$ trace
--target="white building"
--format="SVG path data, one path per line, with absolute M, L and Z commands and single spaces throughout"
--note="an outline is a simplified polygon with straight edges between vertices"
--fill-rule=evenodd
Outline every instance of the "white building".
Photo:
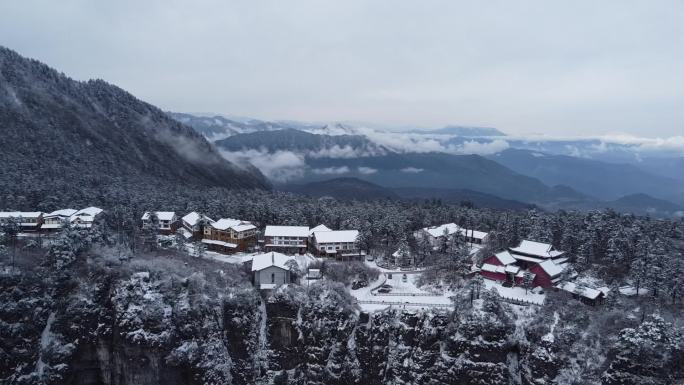
M 319 255 L 335 257 L 357 257 L 365 254 L 358 251 L 357 240 L 359 234 L 359 230 L 339 230 L 333 231 L 330 230 L 326 231 L 317 231 L 313 233 L 313 245 Z
M 43 217 L 43 212 L 23 212 L 15 211 L 13 212 L 0 212 L 0 225 L 2 225 L 10 221 L 10 220 L 14 220 L 19 226 L 21 231 L 37 231 L 40 227 L 42 223 Z
M 174 233 L 177 228 L 178 222 L 178 218 L 175 212 L 159 211 L 154 211 L 155 215 L 157 218 L 157 222 L 158 230 L 163 234 L 170 234 Z M 145 212 L 142 217 L 143 228 L 148 228 L 152 225 L 150 212 Z
M 103 210 L 99 208 L 95 207 L 88 207 L 78 211 L 70 216 L 69 220 L 72 227 L 81 228 L 91 228 L 96 221 L 102 216 Z
M 290 269 L 288 265 L 288 261 L 294 261 L 294 258 L 275 252 L 270 252 L 262 254 L 256 255 L 252 258 L 252 271 L 254 275 L 254 283 L 256 287 L 262 290 L 272 290 L 278 286 L 291 283 L 291 276 Z
M 310 231 L 309 226 L 275 226 L 269 225 L 265 227 L 264 235 L 265 249 L 268 251 L 273 251 L 277 250 L 282 252 L 297 253 L 303 254 L 307 250 Z
M 58 230 L 64 227 L 64 225 L 69 223 L 72 216 L 79 211 L 72 209 L 63 209 L 57 210 L 43 215 L 43 223 L 40 230 L 45 230 L 49 231 L 54 230 Z
M 463 238 L 468 243 L 476 245 L 482 244 L 487 241 L 488 233 L 471 229 L 466 229 L 461 227 L 454 223 L 449 223 L 436 226 L 426 227 L 416 232 L 415 235 L 416 239 L 427 239 L 430 244 L 435 248 L 439 247 L 444 241 L 445 237 L 449 238 L 453 237 L 457 234 Z

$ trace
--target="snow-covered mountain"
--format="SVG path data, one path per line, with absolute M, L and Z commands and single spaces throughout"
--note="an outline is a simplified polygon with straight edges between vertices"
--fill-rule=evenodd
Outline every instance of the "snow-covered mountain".
M 3 199 L 38 200 L 44 195 L 57 196 L 68 190 L 80 189 L 84 195 L 127 184 L 161 188 L 181 184 L 187 186 L 265 188 L 267 183 L 261 174 L 252 167 L 240 168 L 224 159 L 212 144 L 191 128 L 170 118 L 156 107 L 140 100 L 126 91 L 102 80 L 76 81 L 40 62 L 23 57 L 11 50 L 0 47 L 0 125 L 2 132 L 0 139 L 0 164 L 4 165 L 0 177 L 0 195 Z M 10 205 L 14 201 L 3 201 Z

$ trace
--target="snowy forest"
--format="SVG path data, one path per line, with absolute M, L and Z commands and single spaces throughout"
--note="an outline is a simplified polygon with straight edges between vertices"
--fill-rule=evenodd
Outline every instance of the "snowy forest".
M 684 345 L 681 292 L 684 269 L 684 221 L 647 218 L 606 211 L 587 212 L 499 211 L 437 201 L 411 202 L 390 201 L 346 202 L 255 190 L 139 188 L 111 189 L 86 199 L 79 190 L 29 204 L 43 210 L 94 203 L 105 209 L 105 220 L 91 230 L 64 229 L 47 247 L 18 239 L 16 225 L 4 224 L 0 250 L 0 379 L 8 384 L 523 384 L 676 384 L 684 380 Z M 169 249 L 152 249 L 141 246 L 140 214 L 155 209 L 204 212 L 211 216 L 248 218 L 260 226 L 273 223 L 360 229 L 360 243 L 367 252 L 385 256 L 403 243 L 417 255 L 417 264 L 429 266 L 423 284 L 444 283 L 456 292 L 451 309 L 410 310 L 395 308 L 369 313 L 360 311 L 346 288 L 350 278 L 338 272 L 307 286 L 285 285 L 262 299 L 245 269 Z M 487 249 L 493 251 L 516 244 L 523 238 L 545 241 L 567 251 L 578 274 L 594 277 L 613 289 L 603 306 L 591 306 L 550 293 L 544 306 L 515 306 L 500 300 L 495 291 L 485 290 L 467 275 L 469 262 L 456 244 L 431 251 L 412 237 L 413 230 L 447 221 L 491 232 Z M 28 209 L 26 197 L 10 197 L 2 204 Z M 621 295 L 619 287 L 628 284 L 641 295 Z

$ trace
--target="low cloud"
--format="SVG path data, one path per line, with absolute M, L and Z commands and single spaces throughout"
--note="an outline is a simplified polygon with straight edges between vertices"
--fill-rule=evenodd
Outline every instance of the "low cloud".
M 402 169 L 399 171 L 406 173 L 419 173 L 425 170 L 421 168 L 411 167 L 407 167 Z
M 306 155 L 312 158 L 326 158 L 347 159 L 383 155 L 387 153 L 381 148 L 354 148 L 348 145 L 344 146 L 334 145 L 334 146 L 314 151 L 307 152 Z
M 222 151 L 221 154 L 228 160 L 238 165 L 251 164 L 256 167 L 269 179 L 279 182 L 284 182 L 293 179 L 300 178 L 303 176 L 306 164 L 303 156 L 289 151 L 279 151 L 272 153 L 262 150 L 248 150 L 244 151 L 232 152 Z
M 348 173 L 350 170 L 347 166 L 343 166 L 341 167 L 332 167 L 316 169 L 312 169 L 311 171 L 316 174 L 323 175 L 336 175 Z
M 472 140 L 464 142 L 461 146 L 456 146 L 456 153 L 462 154 L 466 154 L 489 155 L 497 153 L 509 148 L 509 144 L 506 140 L 497 139 L 490 142 L 480 142 Z
M 378 170 L 374 168 L 366 167 L 358 167 L 358 172 L 365 175 L 368 175 L 376 173 Z

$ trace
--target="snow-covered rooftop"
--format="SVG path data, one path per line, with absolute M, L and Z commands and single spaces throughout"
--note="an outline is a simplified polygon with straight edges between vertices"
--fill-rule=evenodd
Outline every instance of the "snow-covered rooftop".
M 78 211 L 74 209 L 59 209 L 61 210 L 56 210 L 50 213 L 45 214 L 43 218 L 58 217 L 69 217 L 73 215 Z
M 459 231 L 460 227 L 454 223 L 443 224 L 443 225 L 424 228 L 423 230 L 435 238 L 440 237 L 444 235 L 445 229 L 449 236 Z
M 482 265 L 481 270 L 484 271 L 496 273 L 503 273 L 507 272 L 505 266 L 494 265 L 486 263 Z
M 476 239 L 482 240 L 489 234 L 486 232 L 468 229 L 463 228 L 454 223 L 449 223 L 438 226 L 423 228 L 423 231 L 427 232 L 431 236 L 435 238 L 441 237 L 445 234 L 445 229 L 449 236 L 457 232 L 466 237 Z
M 335 231 L 330 231 L 314 232 L 314 237 L 317 244 L 326 243 L 351 243 L 356 242 L 359 232 L 358 230 L 339 230 Z
M 269 267 L 275 266 L 286 270 L 290 270 L 287 266 L 287 262 L 291 260 L 295 260 L 294 258 L 280 253 L 274 252 L 270 252 L 262 254 L 256 255 L 252 259 L 252 271 L 259 271 Z
M 210 224 L 213 220 L 205 215 L 203 215 L 193 211 L 182 217 L 182 220 L 190 226 L 194 226 L 198 224 L 201 219 L 207 220 Z
M 231 229 L 238 232 L 254 229 L 257 227 L 249 222 L 236 219 L 228 218 L 223 218 L 212 223 L 211 226 L 216 229 L 220 230 L 224 230 Z
M 173 220 L 175 216 L 175 212 L 161 211 L 155 211 L 158 220 L 163 221 L 169 221 Z M 148 220 L 150 217 L 150 212 L 145 212 L 142 217 L 142 220 Z
M 306 226 L 278 226 L 268 225 L 265 229 L 264 236 L 269 237 L 280 237 L 284 236 L 297 237 L 309 237 L 309 228 Z
M 516 259 L 507 251 L 503 251 L 495 254 L 497 258 L 502 264 L 507 265 L 512 264 L 516 262 Z
M 563 271 L 563 267 L 554 263 L 552 260 L 546 260 L 546 261 L 539 263 L 539 265 L 550 277 L 554 277 L 561 274 Z
M 515 254 L 511 254 L 516 260 L 520 260 L 529 262 L 538 263 L 542 262 L 545 260 L 544 259 L 526 256 L 526 255 Z
M 322 224 L 319 225 L 313 228 L 309 231 L 309 235 L 312 236 L 314 232 L 331 231 L 332 231 L 331 229 L 326 226 Z
M 77 216 L 91 216 L 93 217 L 98 215 L 103 212 L 103 210 L 99 208 L 91 206 L 77 211 L 77 212 L 72 215 Z
M 0 218 L 37 218 L 39 217 L 44 213 L 40 212 L 23 212 L 16 211 L 12 212 L 0 212 Z
M 553 258 L 559 256 L 563 254 L 563 252 L 554 250 L 552 245 L 545 243 L 538 242 L 526 240 L 523 240 L 520 245 L 514 248 L 510 248 L 510 251 L 517 253 L 545 258 Z
M 230 248 L 235 248 L 239 245 L 232 243 L 215 240 L 206 239 L 202 239 L 201 242 L 205 244 L 216 245 L 217 245 Z
M 576 283 L 572 282 L 564 282 L 555 286 L 562 290 L 582 296 L 591 299 L 595 299 L 603 293 L 597 289 L 586 287 L 579 287 Z

